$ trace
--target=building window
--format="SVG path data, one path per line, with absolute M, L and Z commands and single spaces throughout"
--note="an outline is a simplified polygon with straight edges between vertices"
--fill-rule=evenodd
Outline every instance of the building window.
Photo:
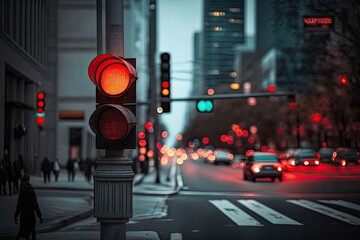
M 222 31 L 225 29 L 222 27 L 214 27 L 213 30 L 216 31 Z
M 225 12 L 210 12 L 209 15 L 211 16 L 218 17 L 225 16 Z
M 241 19 L 237 19 L 231 18 L 230 20 L 229 18 L 229 23 L 232 23 L 237 24 L 242 23 L 242 20 Z
M 229 11 L 233 13 L 238 13 L 242 10 L 239 8 L 229 8 Z
M 213 45 L 215 48 L 219 47 L 219 43 L 218 42 L 214 42 Z

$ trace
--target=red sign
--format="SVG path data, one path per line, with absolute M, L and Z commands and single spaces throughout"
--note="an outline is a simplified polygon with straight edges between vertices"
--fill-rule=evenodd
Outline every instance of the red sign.
M 331 27 L 332 29 L 334 22 L 334 17 L 332 16 L 304 16 L 303 19 L 304 24 L 304 28 L 307 30 L 322 31 L 326 31 L 330 30 Z

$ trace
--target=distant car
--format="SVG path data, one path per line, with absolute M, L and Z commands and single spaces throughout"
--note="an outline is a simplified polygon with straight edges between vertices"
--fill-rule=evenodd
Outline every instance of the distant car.
M 231 165 L 234 168 L 243 168 L 245 164 L 246 157 L 244 155 L 240 154 L 236 154 L 235 153 L 234 158 Z
M 214 155 L 215 159 L 213 161 L 214 164 L 217 165 L 221 163 L 229 165 L 231 164 L 234 157 L 232 153 L 230 153 L 230 151 L 224 149 L 219 149 L 214 151 Z
M 333 153 L 336 151 L 334 150 L 336 149 L 332 148 L 322 147 L 324 148 L 320 148 L 318 152 L 319 154 L 320 161 L 326 163 L 330 163 L 333 161 L 331 160 Z
M 282 181 L 283 168 L 279 161 L 277 155 L 272 153 L 254 152 L 249 156 L 245 162 L 245 165 L 243 169 L 243 180 L 251 180 L 255 182 L 257 178 L 270 178 L 273 182 L 277 177 L 279 181 Z
M 284 169 L 285 171 L 288 163 L 288 160 L 290 157 L 295 151 L 295 149 L 290 148 L 292 149 L 287 149 L 287 150 L 278 154 L 278 157 Z
M 320 160 L 317 155 L 317 153 L 312 149 L 302 148 L 300 149 L 296 149 L 289 157 L 287 164 L 287 168 L 289 169 L 289 168 L 301 165 L 308 166 L 316 166 L 320 164 Z
M 348 163 L 355 163 L 356 165 L 360 163 L 360 154 L 358 149 L 354 148 L 337 148 L 335 152 L 333 154 L 331 159 L 334 164 L 338 164 L 344 166 L 348 165 Z

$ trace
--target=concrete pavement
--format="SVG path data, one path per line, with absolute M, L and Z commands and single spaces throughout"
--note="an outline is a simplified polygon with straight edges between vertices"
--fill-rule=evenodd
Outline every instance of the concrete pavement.
M 44 223 L 40 224 L 39 221 L 36 226 L 38 234 L 37 239 L 75 239 L 79 240 L 84 239 L 90 240 L 100 239 L 100 232 L 64 232 L 58 233 L 57 230 L 81 220 L 93 216 L 93 183 L 86 181 L 84 176 L 80 171 L 77 175 L 74 182 L 68 182 L 66 170 L 62 170 L 58 181 L 45 184 L 41 176 L 32 175 L 30 181 L 37 193 L 39 204 L 43 214 Z M 155 182 L 156 176 L 156 172 L 152 170 L 149 174 L 145 175 L 141 174 L 136 174 L 134 178 L 134 200 L 143 196 L 148 196 L 146 200 L 139 199 L 142 204 L 138 204 L 134 201 L 133 218 L 129 221 L 162 216 L 163 212 L 162 206 L 164 201 L 159 200 L 171 195 L 178 193 L 182 186 L 181 176 L 177 174 L 176 165 L 170 167 L 162 167 L 160 173 L 160 184 Z M 0 225 L 0 239 L 15 239 L 19 226 L 14 223 L 13 216 L 15 211 L 18 195 L 8 196 L 0 196 Z M 158 233 L 150 231 L 140 231 L 136 232 L 127 232 L 127 239 L 159 239 Z M 63 197 L 50 190 L 69 190 L 84 191 L 81 197 Z

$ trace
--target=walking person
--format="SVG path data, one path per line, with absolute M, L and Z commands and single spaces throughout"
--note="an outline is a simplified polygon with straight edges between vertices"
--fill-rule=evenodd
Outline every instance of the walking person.
M 45 157 L 42 162 L 41 165 L 41 170 L 43 173 L 43 177 L 44 183 L 45 185 L 48 181 L 50 184 L 51 178 L 51 171 L 52 169 L 51 164 L 48 158 L 46 157 Z
M 30 239 L 30 232 L 31 234 L 31 239 L 36 240 L 36 231 L 35 227 L 36 223 L 36 215 L 39 219 L 40 223 L 44 222 L 43 221 L 42 216 L 37 200 L 36 194 L 33 187 L 30 183 L 30 179 L 29 175 L 24 175 L 21 182 L 20 188 L 16 210 L 14 216 L 14 220 L 17 225 L 18 223 L 18 218 L 20 214 L 20 226 L 19 231 L 17 236 L 17 240 L 21 238 Z
M 6 195 L 6 184 L 8 180 L 8 173 L 6 165 L 5 160 L 1 160 L 0 165 L 0 195 Z
M 66 168 L 67 168 L 68 175 L 68 179 L 69 183 L 70 181 L 74 181 L 75 174 L 74 169 L 74 163 L 72 159 L 70 157 L 67 162 Z
M 14 193 L 17 193 L 19 190 L 19 181 L 21 180 L 24 170 L 24 163 L 22 155 L 18 155 L 18 157 L 13 163 L 13 174 L 11 174 L 12 179 L 13 183 L 13 189 Z
M 60 160 L 56 159 L 53 164 L 53 172 L 55 179 L 55 181 L 58 181 L 58 179 L 60 171 L 60 166 L 59 161 Z

